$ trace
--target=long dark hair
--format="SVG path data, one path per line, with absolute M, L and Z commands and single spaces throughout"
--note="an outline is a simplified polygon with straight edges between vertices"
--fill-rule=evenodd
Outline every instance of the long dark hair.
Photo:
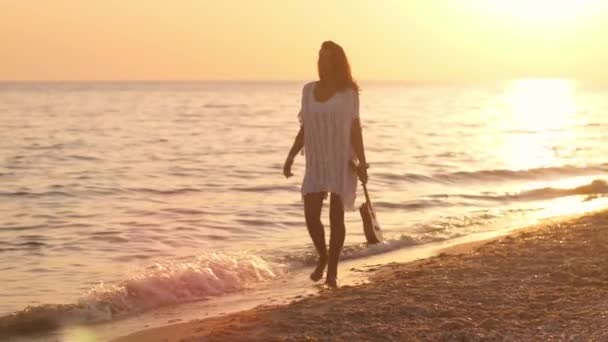
M 347 88 L 351 88 L 358 92 L 360 88 L 352 76 L 350 66 L 346 54 L 341 46 L 332 41 L 328 40 L 323 42 L 320 49 L 326 49 L 331 51 L 332 68 L 328 75 L 323 74 L 319 64 L 318 67 L 318 74 L 319 78 L 322 82 L 331 79 L 335 85 L 338 92 Z

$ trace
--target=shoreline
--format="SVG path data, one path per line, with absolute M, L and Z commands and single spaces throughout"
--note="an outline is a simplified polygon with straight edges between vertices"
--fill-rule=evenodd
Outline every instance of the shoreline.
M 303 298 L 318 296 L 323 289 L 322 283 L 313 283 L 308 278 L 309 268 L 303 267 L 288 272 L 280 279 L 258 284 L 246 290 L 206 299 L 166 306 L 107 321 L 81 324 L 74 322 L 41 318 L 23 322 L 30 326 L 7 326 L 8 329 L 14 329 L 14 333 L 5 331 L 3 336 L 9 336 L 18 341 L 60 341 L 82 333 L 93 337 L 97 340 L 108 341 L 144 330 L 166 327 L 173 324 L 224 316 L 250 310 L 258 307 L 272 305 L 285 305 Z M 409 246 L 405 248 L 390 249 L 380 253 L 373 253 L 363 258 L 347 258 L 341 261 L 340 284 L 344 286 L 354 286 L 369 281 L 371 276 L 384 265 L 397 262 L 404 263 L 427 258 L 440 254 L 443 250 L 457 245 L 473 243 L 503 236 L 514 230 L 519 230 L 523 226 L 511 226 L 513 227 L 467 235 L 451 239 Z M 30 327 L 35 327 L 36 331 L 30 331 Z
M 403 263 L 390 263 L 380 266 L 367 283 L 323 291 L 317 296 L 294 301 L 286 305 L 267 305 L 223 316 L 193 321 L 140 331 L 114 340 L 118 342 L 135 341 L 262 340 L 350 340 L 354 339 L 491 340 L 524 340 L 528 338 L 561 340 L 575 338 L 599 340 L 608 336 L 608 265 L 605 261 L 608 256 L 608 209 L 564 218 L 546 220 L 534 225 L 516 230 L 509 235 L 455 245 L 441 250 L 438 255 Z

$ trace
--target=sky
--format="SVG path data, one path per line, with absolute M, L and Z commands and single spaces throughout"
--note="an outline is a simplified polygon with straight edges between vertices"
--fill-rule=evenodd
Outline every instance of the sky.
M 333 40 L 344 48 L 349 58 L 354 77 L 359 80 L 463 81 L 531 77 L 570 78 L 601 81 L 608 78 L 608 45 L 604 42 L 608 34 L 608 1 L 598 0 L 291 0 L 229 0 L 217 1 L 194 0 L 0 0 L 0 80 L 316 80 L 316 61 L 319 47 L 324 40 Z

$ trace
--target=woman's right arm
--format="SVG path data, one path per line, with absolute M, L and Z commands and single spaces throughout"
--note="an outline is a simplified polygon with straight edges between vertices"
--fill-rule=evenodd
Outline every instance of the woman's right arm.
M 293 144 L 291 148 L 284 164 L 283 171 L 286 178 L 294 175 L 291 172 L 291 168 L 294 159 L 297 154 L 303 149 L 304 145 L 304 135 L 303 114 L 306 110 L 306 96 L 307 84 L 302 87 L 301 103 L 300 110 L 298 113 L 298 120 L 300 124 L 300 128 L 298 133 L 294 140 Z
M 304 146 L 304 129 L 301 125 L 299 131 L 295 138 L 293 144 L 291 148 L 284 164 L 283 173 L 287 179 L 294 174 L 291 173 L 291 167 L 293 163 L 295 156 L 301 151 Z
M 298 133 L 295 138 L 292 146 L 290 150 L 288 155 L 287 160 L 293 160 L 297 154 L 301 151 L 304 146 L 304 129 L 301 125 Z

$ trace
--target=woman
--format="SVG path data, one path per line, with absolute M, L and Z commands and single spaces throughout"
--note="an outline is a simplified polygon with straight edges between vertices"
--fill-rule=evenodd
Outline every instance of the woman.
M 314 281 L 321 280 L 327 264 L 326 284 L 331 287 L 337 287 L 337 271 L 339 257 L 344 243 L 345 233 L 344 210 L 354 211 L 358 175 L 363 183 L 367 182 L 367 166 L 363 144 L 359 113 L 359 87 L 352 77 L 349 64 L 344 51 L 339 45 L 331 41 L 326 41 L 322 43 L 318 58 L 318 81 L 308 83 L 303 87 L 301 106 L 298 116 L 300 128 L 284 165 L 283 172 L 287 178 L 293 175 L 291 169 L 294 158 L 300 150 L 304 149 L 306 168 L 301 190 L 307 229 L 319 256 L 316 268 L 309 277 Z M 329 214 L 331 231 L 329 253 L 326 248 L 324 228 L 320 218 L 322 206 L 328 192 L 331 193 Z M 357 166 L 353 168 L 351 162 L 357 159 Z

